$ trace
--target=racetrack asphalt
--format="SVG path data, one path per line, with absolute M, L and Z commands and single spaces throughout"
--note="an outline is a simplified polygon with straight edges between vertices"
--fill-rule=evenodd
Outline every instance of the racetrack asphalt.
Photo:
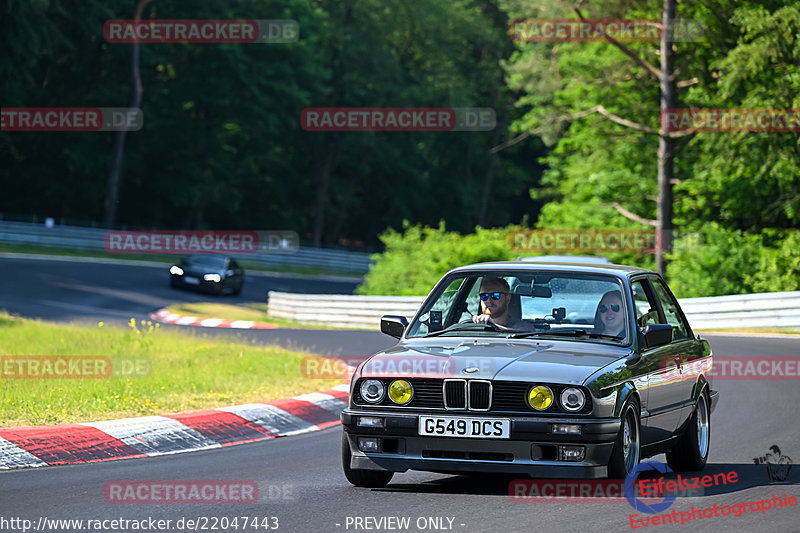
M 552 503 L 512 502 L 508 495 L 509 476 L 452 476 L 421 472 L 397 473 L 388 487 L 381 489 L 354 488 L 343 478 L 340 461 L 340 428 L 334 427 L 319 432 L 187 454 L 16 471 L 0 472 L 0 519 L 23 518 L 37 522 L 41 517 L 71 519 L 157 518 L 168 519 L 191 518 L 278 517 L 279 531 L 314 532 L 367 530 L 355 524 L 357 518 L 410 517 L 409 531 L 433 531 L 432 523 L 457 531 L 618 531 L 632 529 L 628 516 L 637 512 L 625 501 L 572 501 Z M 795 467 L 784 482 L 770 482 L 765 465 L 754 464 L 754 458 L 765 455 L 772 445 L 779 445 L 783 454 L 797 462 L 800 457 L 800 416 L 796 407 L 800 401 L 798 380 L 717 380 L 714 385 L 722 397 L 712 417 L 711 453 L 704 475 L 737 471 L 739 482 L 705 489 L 705 496 L 678 498 L 671 507 L 679 512 L 703 507 L 730 505 L 786 494 L 800 498 L 800 468 Z M 122 480 L 248 480 L 258 483 L 260 497 L 256 503 L 228 505 L 190 504 L 112 504 L 103 497 L 106 482 Z M 720 517 L 704 518 L 681 525 L 650 525 L 646 531 L 751 531 L 784 532 L 800 531 L 800 506 Z M 716 356 L 767 356 L 780 357 L 800 355 L 800 338 L 755 338 L 707 334 Z M 0 308 L 25 315 L 23 308 L 11 309 L 9 303 L 38 310 L 48 306 L 42 296 L 32 299 L 21 296 L 24 286 L 10 298 L 6 290 L 10 281 L 0 280 Z M 17 279 L 33 276 L 45 282 L 45 288 L 62 287 L 64 276 L 55 272 L 21 274 L 20 270 L 37 268 L 29 264 L 15 266 Z M 95 281 L 93 273 L 70 275 L 97 289 L 79 292 L 87 299 L 93 294 L 106 295 L 110 281 Z M 322 330 L 297 330 L 286 337 L 303 343 L 312 332 L 320 335 L 314 342 L 325 343 L 324 337 L 336 334 L 366 334 L 371 332 L 333 332 Z M 163 280 L 163 294 L 155 296 L 147 289 L 141 289 L 149 300 L 138 304 L 143 312 L 174 295 Z M 362 336 L 359 345 L 369 354 L 391 343 L 390 338 Z M 82 300 L 86 317 L 97 319 L 95 304 Z M 71 320 L 70 309 L 59 307 L 62 320 Z M 121 307 L 120 318 L 128 319 L 128 307 Z M 341 340 L 324 346 L 342 348 Z M 0 268 L 6 273 L 6 260 L 0 260 Z M 395 527 L 370 530 L 401 531 Z M 427 519 L 444 516 L 442 523 Z M 128 296 L 122 302 L 135 302 Z M 651 459 L 664 461 L 663 455 Z
M 265 302 L 268 291 L 352 294 L 359 281 L 336 278 L 262 274 L 248 271 L 241 295 L 216 297 L 208 294 L 171 288 L 169 282 L 168 265 L 97 263 L 80 261 L 21 257 L 18 253 L 11 257 L 0 255 L 0 309 L 29 318 L 36 318 L 54 322 L 71 322 L 93 324 L 101 321 L 123 325 L 131 318 L 148 320 L 150 313 L 172 304 L 212 301 L 234 304 Z M 394 340 L 379 332 L 375 331 L 300 329 L 252 330 L 229 330 L 172 325 L 162 326 L 197 335 L 236 337 L 261 344 L 276 344 L 286 348 L 326 355 L 357 356 L 370 354 L 394 344 Z

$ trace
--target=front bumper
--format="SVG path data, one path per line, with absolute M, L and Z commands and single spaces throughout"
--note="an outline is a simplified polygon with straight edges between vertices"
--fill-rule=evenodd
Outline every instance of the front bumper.
M 170 274 L 172 283 L 172 285 L 176 287 L 187 288 L 203 292 L 216 293 L 221 291 L 225 281 L 224 279 L 218 282 L 204 280 L 202 274 L 198 275 L 194 274 L 186 274 L 182 275 Z M 189 283 L 183 279 L 188 276 L 197 280 L 197 283 Z
M 352 469 L 397 471 L 416 470 L 451 473 L 468 472 L 488 472 L 526 474 L 537 477 L 578 478 L 592 478 L 605 477 L 615 440 L 619 432 L 621 421 L 614 418 L 595 419 L 562 417 L 556 418 L 494 415 L 487 413 L 458 414 L 459 417 L 492 418 L 507 418 L 511 420 L 511 439 L 434 437 L 418 435 L 418 413 L 402 413 L 348 408 L 343 411 L 341 417 L 343 428 L 350 444 Z M 583 461 L 558 460 L 557 445 L 585 446 L 585 456 Z M 381 446 L 378 452 L 361 452 L 358 447 L 358 437 L 379 437 Z M 581 435 L 551 434 L 552 423 L 576 424 L 581 426 Z M 380 428 L 356 426 L 358 416 L 381 417 L 385 418 L 385 427 Z M 456 414 L 443 413 L 442 417 Z

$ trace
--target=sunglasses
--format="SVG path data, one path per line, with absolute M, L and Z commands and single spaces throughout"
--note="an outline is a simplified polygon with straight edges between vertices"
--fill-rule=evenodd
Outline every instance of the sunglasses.
M 602 314 L 606 313 L 609 309 L 614 312 L 619 312 L 620 308 L 620 305 L 616 304 L 612 304 L 609 306 L 604 305 L 606 304 L 601 304 L 599 307 L 599 312 Z
M 501 292 L 492 292 L 490 293 L 480 293 L 479 296 L 482 302 L 483 301 L 488 301 L 491 296 L 491 299 L 496 301 L 500 299 L 502 295 L 507 294 L 509 293 Z

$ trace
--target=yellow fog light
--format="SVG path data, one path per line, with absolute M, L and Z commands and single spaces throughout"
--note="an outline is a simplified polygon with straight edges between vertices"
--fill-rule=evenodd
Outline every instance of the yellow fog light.
M 528 402 L 530 406 L 537 410 L 546 410 L 553 402 L 553 392 L 546 386 L 541 385 L 533 387 L 529 392 L 528 397 Z
M 410 402 L 413 396 L 413 388 L 409 381 L 403 380 L 395 380 L 390 384 L 388 393 L 389 397 L 394 403 L 402 405 Z

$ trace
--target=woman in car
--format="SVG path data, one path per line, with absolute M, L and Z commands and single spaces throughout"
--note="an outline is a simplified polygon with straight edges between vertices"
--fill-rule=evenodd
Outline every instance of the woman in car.
M 625 323 L 624 310 L 622 302 L 622 294 L 618 291 L 614 290 L 605 293 L 599 303 L 595 315 L 593 333 L 622 338 L 625 338 Z

